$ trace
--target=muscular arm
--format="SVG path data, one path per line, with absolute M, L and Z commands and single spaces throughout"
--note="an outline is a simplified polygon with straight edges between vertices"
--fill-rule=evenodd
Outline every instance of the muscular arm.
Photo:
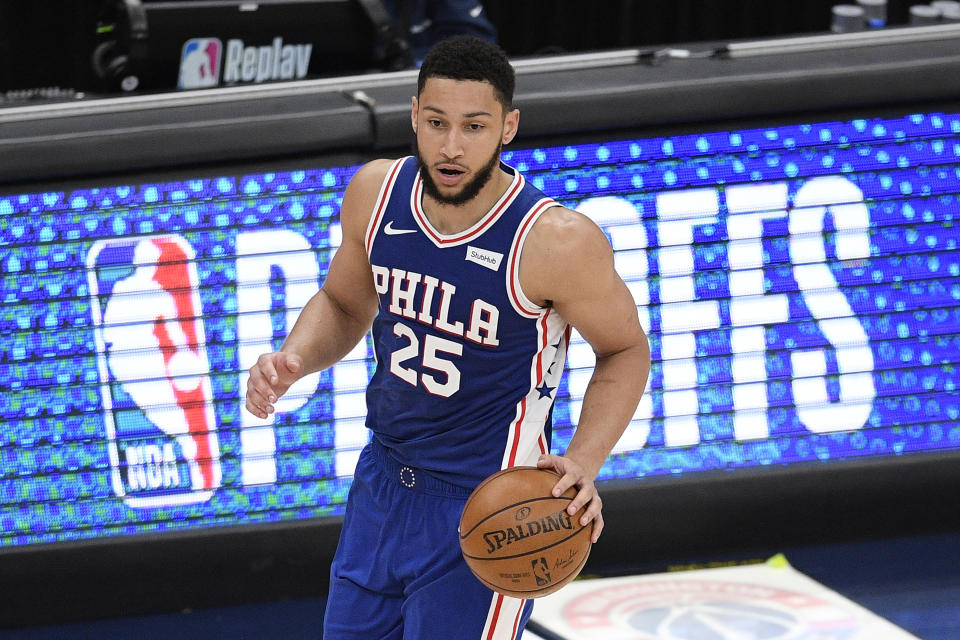
M 273 404 L 300 377 L 333 365 L 351 350 L 370 328 L 378 303 L 364 241 L 365 233 L 382 181 L 392 161 L 378 160 L 365 165 L 355 174 L 346 191 L 341 209 L 342 242 L 331 262 L 327 277 L 320 291 L 312 297 L 302 311 L 279 352 L 262 355 L 251 369 L 247 392 L 247 409 L 262 419 L 274 411 Z
M 324 369 L 336 363 L 353 348 L 369 329 L 377 308 L 377 299 L 364 242 L 364 236 L 383 173 L 373 164 L 362 168 L 347 187 L 341 211 L 342 242 L 331 262 L 327 277 L 321 289 L 306 305 L 280 350 L 285 353 L 294 354 L 302 358 L 304 366 L 303 375 Z
M 570 506 L 571 513 L 588 503 L 585 520 L 596 519 L 593 540 L 597 539 L 602 528 L 601 502 L 593 483 L 601 467 L 632 418 L 645 387 L 650 367 L 649 342 L 639 323 L 635 303 L 628 289 L 614 269 L 612 249 L 602 231 L 591 221 L 579 213 L 557 207 L 547 211 L 535 225 L 524 247 L 520 267 L 521 283 L 528 297 L 541 304 L 550 304 L 579 331 L 596 353 L 596 365 L 585 394 L 579 424 L 564 456 L 544 456 L 539 465 L 554 468 L 563 475 L 555 490 L 558 494 L 573 484 L 580 487 L 580 493 Z

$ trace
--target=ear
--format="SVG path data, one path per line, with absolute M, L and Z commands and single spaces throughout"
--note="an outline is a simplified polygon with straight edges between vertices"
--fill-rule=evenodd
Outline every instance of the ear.
M 417 96 L 412 97 L 411 120 L 412 127 L 415 134 L 417 133 L 417 123 L 418 105 Z
M 505 115 L 503 133 L 501 141 L 503 145 L 507 145 L 515 136 L 518 130 L 519 122 L 519 109 L 513 109 Z

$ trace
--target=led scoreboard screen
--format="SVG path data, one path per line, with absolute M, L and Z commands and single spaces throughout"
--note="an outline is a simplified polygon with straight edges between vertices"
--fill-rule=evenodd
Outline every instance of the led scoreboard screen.
M 959 449 L 960 251 L 957 246 L 960 182 L 960 114 L 922 114 L 890 119 L 865 119 L 507 151 L 503 158 L 549 195 L 590 216 L 606 231 L 651 343 L 653 366 L 647 391 L 628 429 L 600 474 L 605 479 L 696 474 L 711 471 Z M 340 239 L 339 204 L 355 166 L 120 185 L 104 183 L 75 190 L 0 194 L 0 256 L 3 306 L 0 312 L 0 547 L 222 525 L 295 520 L 341 514 L 358 452 L 366 442 L 364 388 L 374 365 L 369 341 L 362 341 L 340 364 L 299 381 L 267 421 L 243 410 L 246 371 L 260 353 L 279 347 L 307 300 L 319 289 Z M 573 334 L 566 373 L 555 397 L 553 450 L 564 451 L 574 429 L 594 359 L 589 345 Z

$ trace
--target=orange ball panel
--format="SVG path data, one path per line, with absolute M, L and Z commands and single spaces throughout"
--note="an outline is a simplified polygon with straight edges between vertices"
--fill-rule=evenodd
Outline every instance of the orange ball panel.
M 554 497 L 551 492 L 559 477 L 556 473 L 534 467 L 512 467 L 493 474 L 477 487 L 466 503 L 460 522 L 460 544 L 465 559 L 472 572 L 482 582 L 497 592 L 520 598 L 535 598 L 554 592 L 574 579 L 583 567 L 590 552 L 592 523 L 585 527 L 578 524 L 584 509 L 571 516 L 565 511 L 578 491 L 572 487 L 559 497 Z

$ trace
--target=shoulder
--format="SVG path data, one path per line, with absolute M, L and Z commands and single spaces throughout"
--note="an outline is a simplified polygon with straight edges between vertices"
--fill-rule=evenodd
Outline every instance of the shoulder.
M 362 165 L 351 178 L 344 195 L 341 207 L 341 222 L 346 226 L 356 226 L 365 228 L 369 220 L 382 184 L 396 159 L 377 159 Z
M 541 215 L 533 226 L 524 247 L 524 258 L 529 247 L 531 257 L 548 262 L 578 260 L 580 255 L 595 256 L 610 253 L 610 245 L 605 234 L 590 218 L 576 211 L 560 206 L 556 206 L 548 209 Z
M 376 159 L 365 164 L 360 167 L 351 179 L 348 187 L 348 191 L 353 190 L 367 192 L 371 190 L 375 190 L 374 197 L 380 186 L 385 179 L 391 167 L 397 161 L 394 159 Z
M 521 281 L 525 292 L 531 300 L 539 302 L 551 302 L 558 296 L 557 285 L 562 282 L 575 287 L 589 286 L 590 280 L 600 272 L 612 269 L 613 255 L 608 239 L 601 229 L 588 217 L 576 211 L 559 206 L 545 210 L 537 220 L 524 243 L 521 255 L 520 272 Z

